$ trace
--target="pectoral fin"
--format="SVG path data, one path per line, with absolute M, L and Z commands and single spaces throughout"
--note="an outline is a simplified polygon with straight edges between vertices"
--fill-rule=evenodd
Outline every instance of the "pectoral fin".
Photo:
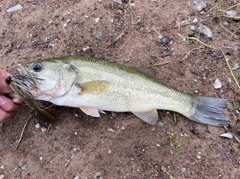
M 100 117 L 100 115 L 98 109 L 94 107 L 86 106 L 80 106 L 79 108 L 87 115 L 94 117 Z
M 156 109 L 153 109 L 149 111 L 139 112 L 132 112 L 132 113 L 144 121 L 150 124 L 155 124 L 157 122 L 158 118 L 158 114 Z
M 88 94 L 97 95 L 102 93 L 106 91 L 109 86 L 109 82 L 105 81 L 89 81 L 91 82 L 87 82 L 80 84 L 76 84 L 81 87 L 81 92 L 79 93 L 80 95 L 84 94 Z

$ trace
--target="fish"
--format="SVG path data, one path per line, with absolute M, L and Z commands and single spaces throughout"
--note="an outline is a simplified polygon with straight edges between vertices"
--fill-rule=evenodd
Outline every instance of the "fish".
M 228 126 L 230 122 L 224 112 L 229 108 L 229 103 L 227 99 L 209 97 L 186 93 L 167 86 L 159 82 L 155 79 L 152 69 L 144 68 L 130 67 L 100 59 L 88 57 L 74 56 L 69 57 L 57 57 L 25 64 L 19 66 L 18 70 L 20 75 L 33 79 L 33 83 L 28 80 L 22 81 L 23 85 L 31 94 L 35 100 L 39 100 L 48 101 L 59 106 L 66 106 L 79 108 L 87 115 L 94 117 L 100 117 L 100 113 L 105 113 L 105 111 L 120 112 L 131 112 L 136 116 L 149 124 L 155 124 L 158 120 L 158 110 L 165 110 L 177 112 L 189 119 L 196 122 L 216 126 Z

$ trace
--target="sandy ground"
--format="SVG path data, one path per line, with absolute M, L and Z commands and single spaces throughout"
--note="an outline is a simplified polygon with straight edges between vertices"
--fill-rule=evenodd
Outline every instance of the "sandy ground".
M 239 19 L 224 18 L 228 10 L 236 10 L 239 18 L 240 12 L 236 5 L 238 1 L 221 1 L 221 9 L 214 0 L 209 0 L 206 8 L 200 12 L 196 11 L 192 0 L 179 1 L 167 0 L 151 0 L 125 1 L 121 4 L 108 0 L 74 0 L 70 1 L 56 0 L 45 1 L 37 0 L 25 0 L 13 1 L 1 0 L 0 5 L 0 67 L 12 73 L 16 73 L 17 64 L 55 57 L 73 55 L 95 57 L 130 66 L 145 66 L 154 65 L 157 80 L 164 84 L 186 92 L 229 99 L 231 106 L 227 113 L 231 123 L 230 130 L 238 139 L 240 135 L 239 118 L 239 89 L 233 79 L 221 50 L 226 54 L 231 67 L 239 63 L 240 50 L 239 35 Z M 21 178 L 54 178 L 77 179 L 95 178 L 114 179 L 127 178 L 125 179 L 177 178 L 240 179 L 240 154 L 239 143 L 234 139 L 226 139 L 218 136 L 226 131 L 221 127 L 215 127 L 194 123 L 177 113 L 177 124 L 173 120 L 174 112 L 164 111 L 159 111 L 159 119 L 163 124 L 163 128 L 158 125 L 150 125 L 145 123 L 129 113 L 121 113 L 113 117 L 110 112 L 96 119 L 85 115 L 79 109 L 66 107 L 53 107 L 60 119 L 58 123 L 52 126 L 47 134 L 43 131 L 50 125 L 33 118 L 29 121 L 17 150 L 15 148 L 24 125 L 33 111 L 25 104 L 14 117 L 3 124 L 0 133 L 0 179 Z M 211 29 L 213 35 L 212 39 L 189 29 L 197 29 L 201 23 Z M 8 14 L 7 9 L 20 3 L 23 9 Z M 213 48 L 208 48 L 195 40 L 181 38 L 179 34 L 186 38 L 188 34 Z M 219 89 L 214 89 L 213 83 L 218 78 L 223 86 Z M 240 77 L 239 70 L 233 71 L 238 81 Z M 234 38 L 230 32 L 235 32 Z

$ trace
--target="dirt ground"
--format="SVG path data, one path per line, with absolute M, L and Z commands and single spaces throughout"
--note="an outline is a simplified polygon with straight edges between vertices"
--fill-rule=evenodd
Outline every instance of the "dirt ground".
M 239 63 L 240 49 L 239 34 L 239 19 L 233 19 L 225 17 L 228 10 L 236 10 L 239 18 L 240 12 L 239 7 L 235 6 L 239 1 L 219 1 L 209 0 L 206 8 L 198 13 L 194 7 L 193 0 L 178 1 L 170 0 L 152 0 L 124 1 L 120 4 L 111 0 L 74 0 L 70 1 L 56 0 L 16 0 L 12 1 L 2 0 L 0 4 L 0 67 L 14 74 L 19 63 L 24 63 L 53 57 L 73 55 L 95 57 L 130 66 L 147 66 L 154 65 L 157 80 L 162 83 L 186 92 L 229 99 L 231 106 L 227 113 L 231 123 L 230 130 L 238 139 L 240 135 L 239 116 L 239 89 L 234 81 L 221 50 L 225 53 L 232 68 Z M 47 134 L 45 131 L 49 125 L 34 118 L 30 120 L 23 134 L 21 142 L 16 151 L 15 147 L 24 125 L 33 111 L 25 104 L 13 118 L 5 122 L 0 132 L 0 179 L 21 178 L 29 178 L 100 179 L 153 179 L 157 178 L 166 179 L 200 178 L 217 179 L 240 179 L 240 151 L 239 144 L 236 139 L 221 138 L 220 134 L 225 133 L 224 128 L 209 126 L 192 122 L 179 114 L 175 114 L 178 122 L 174 123 L 174 113 L 167 111 L 159 111 L 159 123 L 155 125 L 146 124 L 130 113 L 120 113 L 114 116 L 109 112 L 97 119 L 85 115 L 78 108 L 56 107 L 56 112 L 60 119 L 58 123 L 52 126 Z M 200 34 L 196 31 L 200 24 L 204 24 L 211 30 L 213 35 L 212 39 Z M 6 12 L 7 9 L 20 3 L 23 9 L 13 12 Z M 214 81 L 218 78 L 223 86 L 219 89 L 214 89 Z M 238 81 L 240 77 L 240 72 L 238 68 L 232 72 Z M 208 48 L 196 39 L 213 47 Z M 186 39 L 187 34 L 195 39 Z M 234 37 L 230 32 L 235 32 Z

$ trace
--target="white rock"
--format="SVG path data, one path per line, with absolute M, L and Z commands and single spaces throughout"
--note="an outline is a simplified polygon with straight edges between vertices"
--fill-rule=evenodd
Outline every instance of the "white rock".
M 231 17 L 236 17 L 237 14 L 235 10 L 229 10 L 231 11 L 227 11 L 227 15 Z
M 1 174 L 0 177 L 0 179 L 4 179 L 4 174 Z
M 95 18 L 95 22 L 98 23 L 100 19 L 101 18 Z
M 183 26 L 184 25 L 188 25 L 189 24 L 188 20 L 185 20 L 181 21 L 180 25 Z
M 107 128 L 109 129 L 106 131 L 110 132 L 114 132 L 115 131 L 111 128 Z
M 47 131 L 47 128 L 43 127 L 41 127 L 41 132 L 44 133 Z
M 196 11 L 201 11 L 208 6 L 207 5 L 207 4 L 205 0 L 194 0 L 195 7 Z
M 208 37 L 208 38 L 212 38 L 212 33 L 210 29 L 204 25 L 201 24 L 198 29 L 199 33 L 204 35 Z
M 225 20 L 223 23 L 224 26 L 227 26 L 228 24 L 227 20 L 226 22 Z
M 233 137 L 233 135 L 231 133 L 227 132 L 228 133 L 221 134 L 220 137 L 222 137 L 232 139 Z
M 201 156 L 199 155 L 197 155 L 197 159 L 200 160 L 201 158 Z
M 89 47 L 84 47 L 83 50 L 83 52 L 85 52 L 91 48 Z
M 218 78 L 214 81 L 214 85 L 213 83 L 215 89 L 220 89 L 222 86 L 222 84 Z
M 239 67 L 240 66 L 236 63 L 232 69 L 233 70 L 237 70 Z
M 18 5 L 12 7 L 6 10 L 7 13 L 10 13 L 15 11 L 20 10 L 23 8 L 22 5 L 18 4 Z
M 193 23 L 197 23 L 198 21 L 198 19 L 196 18 L 194 18 Z
M 114 2 L 116 2 L 120 4 L 122 4 L 122 0 L 114 0 Z
M 114 21 L 113 17 L 112 19 L 111 17 L 110 22 L 113 23 Z
M 40 124 L 38 122 L 35 126 L 36 129 L 40 128 Z

